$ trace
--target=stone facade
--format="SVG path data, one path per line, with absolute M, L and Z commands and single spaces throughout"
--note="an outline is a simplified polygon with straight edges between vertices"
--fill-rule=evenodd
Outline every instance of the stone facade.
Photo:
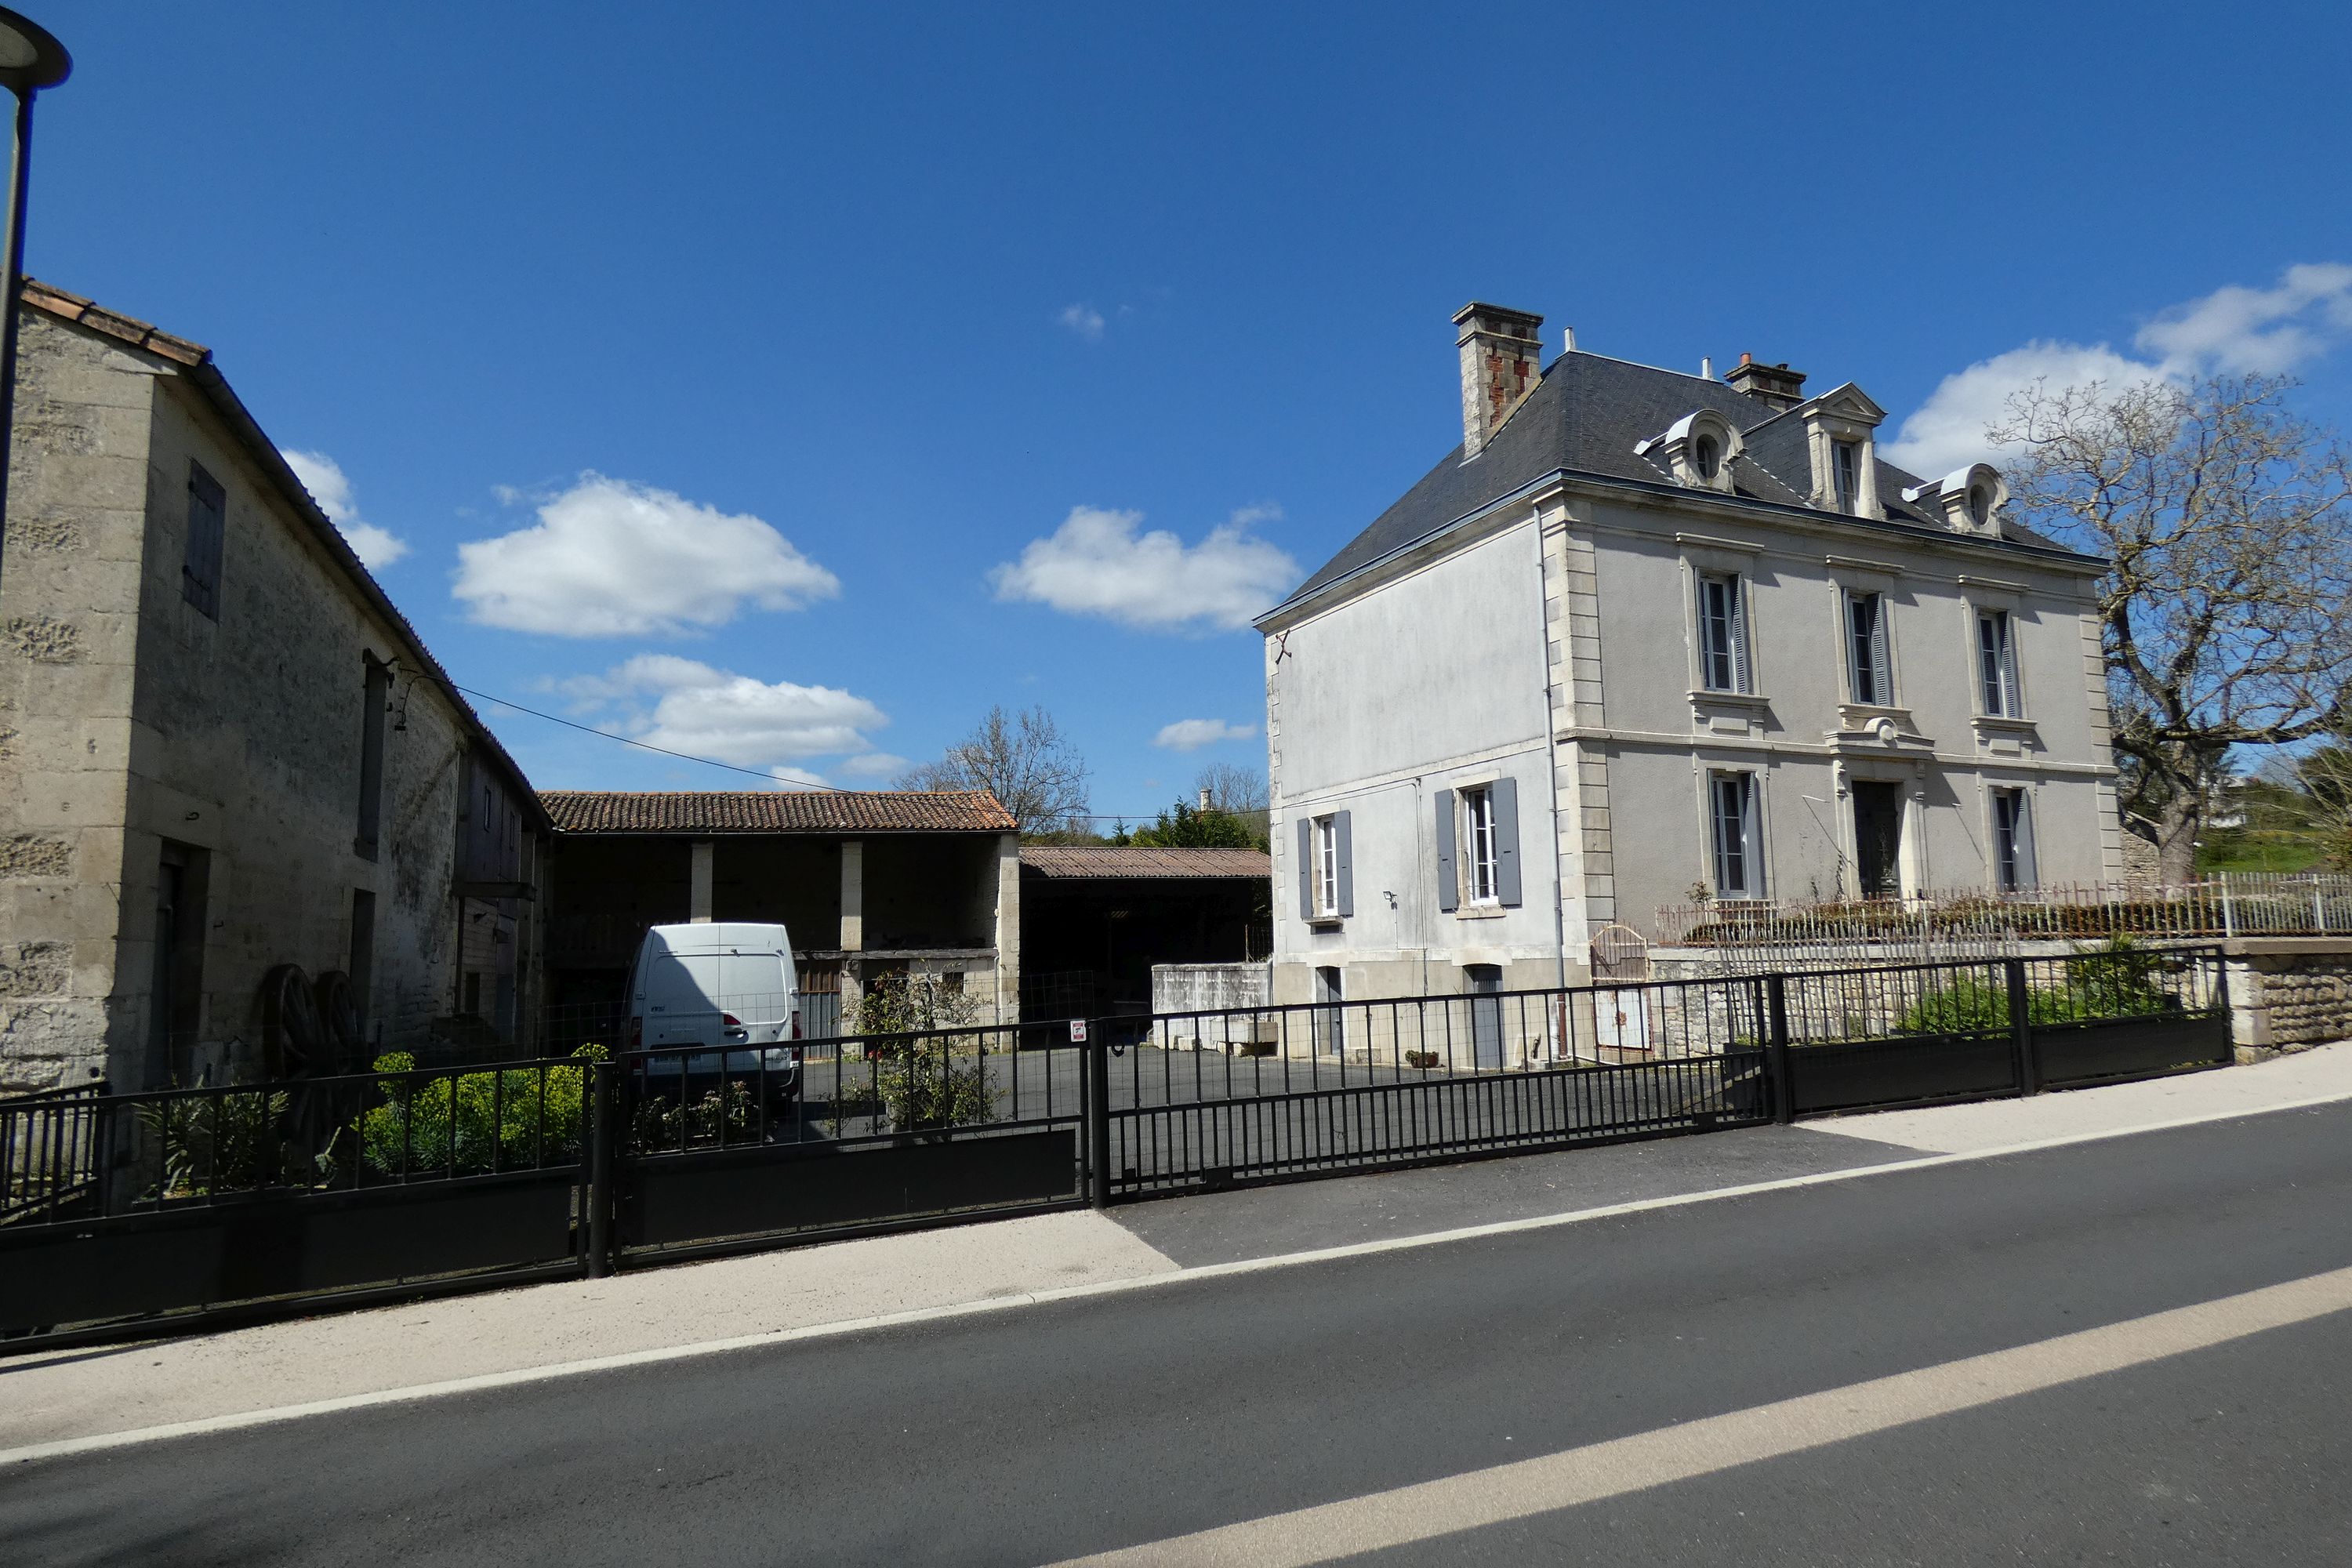
M 264 984 L 284 965 L 353 978 L 365 1032 L 410 1037 L 466 1008 L 504 1009 L 507 1036 L 530 1013 L 531 840 L 543 823 L 516 772 L 212 367 L 207 351 L 39 286 L 26 286 L 6 535 L 5 638 L 0 638 L 0 1087 L 37 1087 L 102 1077 L 121 1089 L 259 1069 L 268 1031 Z M 375 842 L 360 842 L 370 693 L 383 699 Z M 208 593 L 194 587 L 192 530 L 218 529 Z M 496 820 L 488 878 L 468 886 L 466 842 Z

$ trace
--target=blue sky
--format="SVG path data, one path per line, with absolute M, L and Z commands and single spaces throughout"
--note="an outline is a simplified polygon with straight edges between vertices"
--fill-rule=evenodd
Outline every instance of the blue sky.
M 1087 755 L 1097 812 L 1148 815 L 1213 760 L 1263 765 L 1260 649 L 1245 619 L 1332 553 L 1460 438 L 1451 312 L 1474 296 L 1542 312 L 1590 350 L 1678 368 L 1750 353 L 1869 391 L 1920 459 L 1962 447 L 1990 398 L 2026 374 L 2126 366 L 2293 368 L 2309 414 L 2351 423 L 2352 218 L 2340 196 L 2352 139 L 2339 79 L 2352 24 L 2338 5 L 2221 15 L 2193 6 L 1297 7 L 257 5 L 32 5 L 78 61 L 39 109 L 29 270 L 209 345 L 256 415 L 360 533 L 385 584 L 462 683 L 745 766 L 857 785 L 939 753 L 993 703 L 1045 705 Z M 491 709 L 489 721 L 542 787 L 724 788 L 755 783 Z

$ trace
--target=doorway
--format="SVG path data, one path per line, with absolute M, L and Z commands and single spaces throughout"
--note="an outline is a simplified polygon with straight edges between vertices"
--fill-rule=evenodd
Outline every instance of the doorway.
M 1475 1065 L 1478 1070 L 1498 1070 L 1505 1065 L 1501 1005 L 1502 973 L 1499 965 L 1473 964 L 1465 966 Z
M 1900 859 L 1903 809 L 1902 785 L 1895 783 L 1857 781 L 1852 784 L 1859 892 L 1865 900 L 1902 897 Z
M 1311 1016 L 1315 1047 L 1320 1054 L 1339 1055 L 1345 1051 L 1345 1034 L 1343 1015 L 1344 989 L 1342 972 L 1339 967 L 1318 967 L 1315 972 L 1315 1010 Z

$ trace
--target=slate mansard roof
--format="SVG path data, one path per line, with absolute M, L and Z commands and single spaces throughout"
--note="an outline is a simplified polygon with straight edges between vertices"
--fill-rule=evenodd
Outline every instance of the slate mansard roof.
M 1811 469 L 1804 418 L 1718 381 L 1581 352 L 1570 352 L 1552 362 L 1533 391 L 1498 429 L 1476 458 L 1465 463 L 1460 445 L 1260 623 L 1319 591 L 1558 471 L 1680 490 L 1668 471 L 1636 452 L 1637 445 L 1661 436 L 1685 416 L 1703 409 L 1717 411 L 1742 433 L 1745 450 L 1730 468 L 1736 496 L 1778 507 L 1801 509 L 1854 526 L 1955 539 L 1940 519 L 1901 498 L 1923 479 L 1882 459 L 1877 463 L 1879 498 L 1888 516 L 1885 522 L 1819 511 L 1810 502 Z M 2017 524 L 2008 523 L 2002 541 L 1976 541 L 1994 548 L 2017 547 L 2084 560 Z
M 560 833 L 715 837 L 730 835 L 782 833 L 1010 832 L 1017 826 L 1011 813 L 986 791 L 794 791 L 679 792 L 544 791 L 538 796 Z

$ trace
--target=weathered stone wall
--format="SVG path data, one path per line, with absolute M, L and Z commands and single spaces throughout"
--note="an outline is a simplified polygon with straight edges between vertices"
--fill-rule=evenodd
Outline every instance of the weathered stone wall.
M 2243 1060 L 2352 1037 L 2352 939 L 2251 939 L 2229 944 L 2229 975 L 2234 1040 Z
M 103 1075 L 122 1088 L 156 1077 L 157 900 L 166 847 L 203 865 L 200 997 L 179 1054 L 186 1070 L 248 1072 L 259 1066 L 262 979 L 281 963 L 318 974 L 352 968 L 353 894 L 375 895 L 371 1015 L 396 1039 L 452 1011 L 459 947 L 453 881 L 465 727 L 452 700 L 403 654 L 404 643 L 179 367 L 27 311 L 0 647 L 0 1084 L 37 1084 Z M 184 590 L 191 460 L 218 480 L 227 494 L 217 619 L 188 604 Z M 366 655 L 395 663 L 376 858 L 356 851 Z

